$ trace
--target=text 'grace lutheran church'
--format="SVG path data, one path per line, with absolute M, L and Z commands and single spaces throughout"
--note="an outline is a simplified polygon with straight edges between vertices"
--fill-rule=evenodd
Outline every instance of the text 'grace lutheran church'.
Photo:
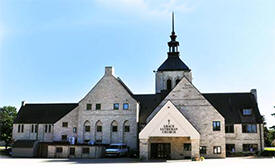
M 241 152 L 251 154 L 263 150 L 264 143 L 263 134 L 263 121 L 258 108 L 256 88 L 249 92 L 235 93 L 201 93 L 192 83 L 191 69 L 181 60 L 178 49 L 179 45 L 174 28 L 174 14 L 172 20 L 172 31 L 170 36 L 168 57 L 155 73 L 155 81 L 156 91 L 152 94 L 134 94 L 121 79 L 115 76 L 113 67 L 105 67 L 105 74 L 91 90 L 78 103 L 64 103 L 36 104 L 23 102 L 13 126 L 13 146 L 12 150 L 13 156 L 35 157 L 94 158 L 104 157 L 105 147 L 110 144 L 123 144 L 128 147 L 130 153 L 137 153 L 141 159 L 156 159 L 160 158 L 171 159 L 179 159 L 199 157 L 214 158 L 221 158 Z

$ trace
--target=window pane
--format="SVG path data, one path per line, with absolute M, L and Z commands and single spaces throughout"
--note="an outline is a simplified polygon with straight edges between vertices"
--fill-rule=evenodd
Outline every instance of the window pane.
M 47 125 L 45 125 L 45 133 L 47 133 Z
M 86 104 L 86 110 L 91 110 L 92 108 L 92 104 Z
M 50 134 L 51 130 L 51 125 L 49 125 L 48 127 L 48 131 Z
M 113 106 L 114 111 L 115 110 L 118 110 L 119 108 L 119 104 L 117 103 L 116 102 Z
M 124 129 L 125 132 L 130 132 L 130 126 L 125 126 Z
M 113 132 L 117 132 L 117 126 L 112 126 L 112 130 Z
M 68 127 L 68 122 L 63 122 L 62 125 L 62 127 Z
M 85 132 L 90 132 L 90 126 L 85 126 Z
M 97 132 L 102 132 L 102 126 L 97 126 Z
M 128 103 L 124 103 L 123 105 L 123 109 L 126 110 L 130 109 L 129 108 L 129 104 Z
M 96 104 L 96 110 L 100 110 L 101 108 L 101 104 Z
M 243 109 L 243 115 L 251 115 L 252 113 L 252 109 Z

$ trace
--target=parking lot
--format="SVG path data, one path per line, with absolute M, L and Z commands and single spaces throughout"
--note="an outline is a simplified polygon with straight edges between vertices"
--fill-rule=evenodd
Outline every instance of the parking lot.
M 112 168 L 116 167 L 125 168 L 138 167 L 142 168 L 167 167 L 176 168 L 180 167 L 203 168 L 211 168 L 215 167 L 224 168 L 240 168 L 238 167 L 247 168 L 257 168 L 265 166 L 266 167 L 274 167 L 275 163 L 275 158 L 237 158 L 215 159 L 207 159 L 203 161 L 198 161 L 196 162 L 188 160 L 180 160 L 158 161 L 150 161 L 142 162 L 137 159 L 121 158 L 116 158 L 94 159 L 38 159 L 32 158 L 34 159 L 22 158 L 10 158 L 0 157 L 0 167 L 3 168 L 16 167 L 25 168 L 38 168 L 36 167 L 56 168 L 60 167 L 65 168 L 78 167 L 76 168 L 89 167 L 101 167 L 108 168 L 108 167 Z

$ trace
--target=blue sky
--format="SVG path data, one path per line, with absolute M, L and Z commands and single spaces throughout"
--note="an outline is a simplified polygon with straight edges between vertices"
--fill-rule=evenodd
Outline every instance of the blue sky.
M 269 125 L 275 124 L 275 120 L 269 115 L 274 111 L 275 95 L 275 1 L 271 0 L 206 0 L 104 0 L 49 0 L 45 1 L 33 0 L 0 0 L 0 106 L 13 105 L 19 108 L 22 100 L 33 103 L 40 102 L 78 102 L 96 83 L 103 75 L 105 66 L 114 66 L 116 75 L 120 77 L 134 93 L 154 93 L 154 76 L 153 72 L 166 58 L 167 44 L 171 30 L 171 11 L 175 11 L 175 28 L 180 44 L 181 58 L 192 70 L 195 86 L 202 92 L 249 92 L 251 88 L 256 88 L 258 92 L 258 100 L 261 113 L 266 116 Z

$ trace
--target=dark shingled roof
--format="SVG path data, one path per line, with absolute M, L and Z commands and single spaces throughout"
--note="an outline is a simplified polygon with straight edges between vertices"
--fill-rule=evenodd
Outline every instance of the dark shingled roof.
M 263 123 L 262 118 L 260 114 L 256 100 L 253 94 L 251 93 L 209 93 L 205 94 L 202 94 L 214 107 L 225 119 L 226 124 L 249 123 Z M 146 123 L 146 119 L 161 102 L 165 97 L 166 97 L 167 93 L 165 94 L 158 94 L 138 95 L 134 95 L 134 96 L 138 102 L 139 102 L 141 107 L 139 117 L 140 115 L 140 123 Z M 252 108 L 252 115 L 250 116 L 242 116 L 242 109 L 246 108 Z
M 25 104 L 23 107 L 22 105 L 15 120 L 14 123 L 54 123 L 56 122 L 68 113 L 78 106 L 78 103 L 64 103 L 60 104 Z
M 263 123 L 262 118 L 260 114 L 256 100 L 253 94 L 251 93 L 208 93 L 203 95 L 221 114 L 225 118 L 225 122 L 228 124 L 249 123 Z M 251 108 L 252 110 L 252 115 L 248 116 L 246 116 L 242 115 L 242 110 L 246 108 Z
M 190 71 L 189 67 L 177 56 L 172 56 L 174 57 L 170 56 L 172 57 L 168 57 L 165 61 L 158 69 L 158 71 Z
M 139 121 L 141 123 L 146 123 L 146 120 L 147 118 L 151 113 L 161 102 L 166 96 L 169 93 L 167 92 L 161 92 L 163 93 L 153 94 L 148 94 L 134 95 L 134 97 L 140 104 Z

